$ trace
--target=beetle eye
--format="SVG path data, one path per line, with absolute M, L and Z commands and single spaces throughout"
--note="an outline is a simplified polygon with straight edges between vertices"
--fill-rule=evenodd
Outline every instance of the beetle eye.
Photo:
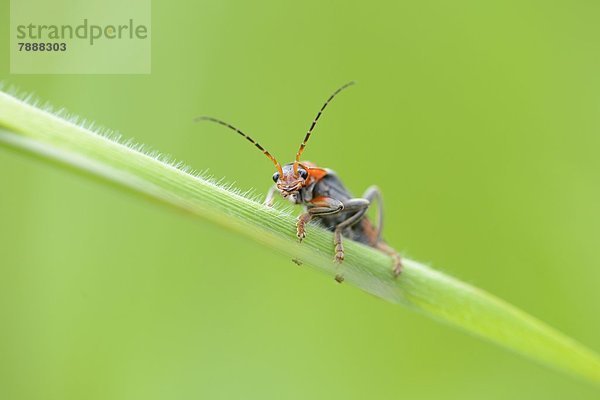
M 272 178 L 274 182 L 277 182 L 279 180 L 280 176 L 279 172 L 278 172 L 274 173 L 274 174 Z
M 303 169 L 299 169 L 298 172 L 300 176 L 302 179 L 306 179 L 308 176 L 308 175 L 307 171 Z

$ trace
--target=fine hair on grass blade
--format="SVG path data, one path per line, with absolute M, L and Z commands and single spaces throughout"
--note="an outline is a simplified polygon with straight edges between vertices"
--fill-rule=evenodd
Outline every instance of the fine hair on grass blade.
M 300 245 L 296 241 L 295 219 L 290 213 L 268 207 L 230 187 L 224 186 L 179 164 L 105 133 L 97 132 L 65 115 L 41 108 L 10 94 L 0 91 L 0 141 L 2 145 L 97 178 L 187 213 L 192 218 L 207 220 L 224 227 L 234 233 L 243 235 L 289 257 L 301 260 L 306 264 L 333 277 L 337 271 L 331 258 L 332 234 L 316 226 L 309 226 L 307 240 Z M 400 304 L 528 357 L 550 367 L 596 384 L 600 384 L 600 359 L 596 353 L 526 313 L 486 292 L 412 260 L 404 259 L 404 272 L 396 279 L 391 272 L 391 258 L 371 248 L 346 240 L 347 256 L 343 264 L 345 282 L 390 302 Z

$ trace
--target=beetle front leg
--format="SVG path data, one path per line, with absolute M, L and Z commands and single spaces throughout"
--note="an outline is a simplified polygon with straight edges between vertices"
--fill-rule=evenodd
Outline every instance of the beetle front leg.
M 306 235 L 305 230 L 305 226 L 312 218 L 312 214 L 309 212 L 308 212 L 301 214 L 297 219 L 296 227 L 297 229 L 297 236 L 300 242 L 304 239 Z
M 269 207 L 272 207 L 273 205 L 274 199 L 274 195 L 277 189 L 277 185 L 273 185 L 269 190 L 265 199 L 264 204 Z
M 310 201 L 311 205 L 308 209 L 306 213 L 301 214 L 298 218 L 296 226 L 297 226 L 297 236 L 300 242 L 306 237 L 305 229 L 306 224 L 314 217 L 335 214 L 341 212 L 344 208 L 344 204 L 338 200 L 329 197 L 319 196 Z

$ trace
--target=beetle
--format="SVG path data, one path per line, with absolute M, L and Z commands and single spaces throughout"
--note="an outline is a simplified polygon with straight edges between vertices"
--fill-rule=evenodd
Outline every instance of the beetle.
M 400 255 L 382 239 L 383 217 L 383 208 L 381 192 L 376 186 L 370 186 L 360 198 L 354 197 L 333 170 L 319 167 L 310 161 L 301 161 L 301 157 L 316 125 L 324 110 L 336 95 L 356 82 L 351 81 L 337 89 L 322 106 L 309 128 L 296 154 L 295 160 L 282 166 L 273 155 L 257 142 L 240 130 L 228 123 L 216 118 L 205 116 L 199 117 L 195 120 L 208 120 L 224 126 L 236 132 L 250 142 L 275 164 L 276 170 L 272 178 L 274 182 L 266 197 L 265 204 L 272 207 L 275 192 L 293 203 L 304 206 L 304 213 L 300 214 L 296 223 L 296 232 L 300 243 L 306 236 L 305 226 L 312 220 L 316 220 L 328 230 L 334 232 L 334 262 L 342 263 L 344 259 L 343 237 L 362 243 L 375 248 L 391 256 L 393 260 L 393 274 L 397 277 L 402 271 L 402 261 Z M 377 226 L 365 215 L 369 207 L 374 202 L 378 202 L 377 217 Z M 336 279 L 340 283 L 344 278 L 337 274 Z

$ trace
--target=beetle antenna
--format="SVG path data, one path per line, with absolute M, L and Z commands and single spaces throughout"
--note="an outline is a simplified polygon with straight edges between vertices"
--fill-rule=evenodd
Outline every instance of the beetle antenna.
M 294 165 L 294 172 L 297 173 L 298 165 L 301 156 L 311 135 L 314 128 L 322 113 L 327 106 L 335 96 L 345 89 L 355 84 L 355 81 L 350 81 L 339 88 L 330 96 L 321 108 L 317 115 L 313 121 L 301 144 L 297 153 Z
M 283 176 L 283 172 L 281 166 L 274 156 L 272 155 L 263 147 L 257 142 L 249 136 L 244 133 L 240 130 L 230 124 L 218 119 L 212 117 L 206 116 L 202 116 L 195 118 L 196 122 L 203 120 L 211 121 L 217 123 L 226 127 L 236 132 L 245 138 L 250 142 L 256 147 L 275 164 L 276 167 L 281 176 Z

